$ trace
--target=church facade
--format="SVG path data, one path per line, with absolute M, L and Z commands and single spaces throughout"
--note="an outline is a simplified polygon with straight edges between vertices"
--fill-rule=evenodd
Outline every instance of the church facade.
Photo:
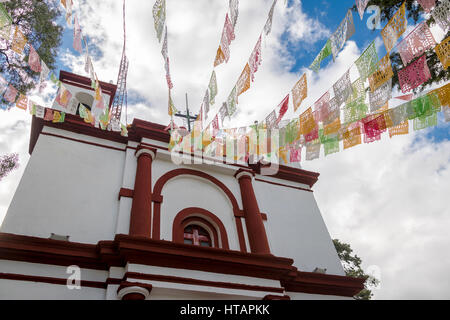
M 280 166 L 274 175 L 262 175 L 262 165 L 193 162 L 176 164 L 168 148 L 170 136 L 164 125 L 136 119 L 129 128 L 127 138 L 115 132 L 95 128 L 76 115 L 66 115 L 65 123 L 53 123 L 33 116 L 30 138 L 30 159 L 0 229 L 0 299 L 87 299 L 128 300 L 137 299 L 350 299 L 362 289 L 364 280 L 346 277 L 314 197 L 312 188 L 320 174 L 293 167 Z M 75 96 L 89 105 L 90 79 L 62 72 L 59 79 L 75 92 Z M 113 101 L 115 85 L 100 83 L 108 101 Z

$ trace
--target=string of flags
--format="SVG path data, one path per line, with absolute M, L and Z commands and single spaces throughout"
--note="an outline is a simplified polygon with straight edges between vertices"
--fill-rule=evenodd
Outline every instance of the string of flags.
M 56 75 L 50 70 L 23 33 L 18 25 L 14 25 L 12 19 L 1 2 L 0 5 L 0 37 L 7 41 L 11 41 L 11 48 L 17 55 L 23 56 L 26 51 L 28 54 L 28 65 L 32 71 L 39 73 L 39 78 L 37 86 L 40 94 L 44 90 L 47 85 L 48 81 L 56 85 L 58 89 L 55 99 L 57 110 L 50 108 L 41 106 L 16 89 L 4 78 L 0 74 L 0 94 L 3 94 L 4 100 L 20 109 L 29 110 L 30 114 L 48 121 L 59 122 L 64 122 L 66 113 L 71 114 L 78 114 L 83 118 L 85 122 L 89 123 L 104 130 L 110 130 L 120 132 L 125 136 L 127 132 L 126 126 L 117 121 L 111 119 L 109 107 L 105 104 L 101 87 L 90 56 L 86 39 L 82 34 L 82 29 L 77 14 L 73 12 L 73 0 L 61 0 L 61 5 L 66 9 L 65 19 L 68 25 L 74 27 L 73 38 L 73 48 L 81 54 L 83 51 L 83 41 L 85 49 L 85 71 L 89 74 L 91 81 L 91 87 L 95 92 L 94 102 L 90 110 L 81 104 L 65 85 L 59 81 Z M 8 109 L 8 105 L 1 108 Z
M 426 58 L 426 51 L 434 49 L 444 69 L 448 68 L 450 58 L 449 37 L 437 44 L 426 23 L 421 23 L 397 44 L 398 39 L 405 32 L 407 24 L 405 4 L 403 3 L 381 32 L 388 54 L 379 60 L 374 41 L 372 42 L 350 68 L 314 104 L 294 119 L 281 120 L 288 109 L 289 93 L 282 101 L 261 123 L 247 127 L 227 129 L 221 129 L 216 115 L 212 123 L 212 132 L 209 127 L 202 132 L 194 128 L 193 132 L 183 138 L 176 131 L 172 131 L 170 149 L 180 148 L 185 152 L 202 151 L 208 156 L 221 158 L 230 154 L 231 159 L 247 161 L 250 156 L 256 153 L 258 157 L 274 157 L 282 163 L 299 162 L 302 146 L 306 149 L 306 161 L 318 158 L 323 143 L 325 156 L 340 151 L 339 141 L 343 141 L 343 148 L 347 149 L 362 143 L 361 136 L 364 135 L 364 143 L 370 143 L 381 139 L 381 134 L 388 131 L 390 137 L 409 133 L 409 120 L 413 121 L 414 131 L 437 125 L 437 113 L 442 111 L 446 122 L 450 121 L 450 83 L 414 99 L 409 92 L 426 82 L 431 77 Z M 331 55 L 335 57 L 345 41 L 355 32 L 349 10 L 345 18 L 315 60 L 319 66 L 324 57 Z M 404 67 L 397 74 L 403 95 L 394 98 L 405 101 L 401 106 L 389 109 L 389 102 L 392 98 L 392 79 L 394 75 L 389 54 L 395 47 L 399 51 Z M 307 81 L 305 73 L 290 91 L 295 112 L 307 96 Z M 248 79 L 242 73 L 228 100 L 227 104 L 235 107 L 238 93 L 247 90 Z M 279 139 L 272 139 L 257 129 L 264 129 L 269 132 L 273 129 L 279 129 Z M 360 77 L 352 82 L 350 78 L 350 69 L 355 64 Z M 421 3 L 434 11 L 450 1 L 444 0 L 437 5 Z M 218 111 L 220 116 L 226 116 L 225 112 Z M 369 84 L 368 89 L 364 87 L 367 80 Z M 443 18 L 450 20 L 450 14 Z
M 214 104 L 214 99 L 217 94 L 217 83 L 214 69 L 211 78 L 211 80 L 200 108 L 199 117 L 194 124 L 195 130 L 206 131 L 213 130 L 217 131 L 219 128 L 219 118 L 223 126 L 225 117 L 230 117 L 237 111 L 238 97 L 251 88 L 251 84 L 255 79 L 255 73 L 257 72 L 262 61 L 262 37 L 269 35 L 271 31 L 274 11 L 277 0 L 274 0 L 269 11 L 266 21 L 253 49 L 248 60 L 245 65 L 236 83 L 233 87 L 227 98 L 212 118 L 207 126 L 203 129 L 203 121 L 208 119 L 208 113 L 211 105 Z M 228 13 L 227 13 L 222 34 L 221 44 L 219 45 L 218 54 L 221 49 L 225 45 L 222 40 L 234 39 L 234 27 L 236 22 L 233 17 L 237 19 L 238 13 L 238 0 L 230 0 L 230 15 L 232 18 L 228 24 Z M 214 66 L 217 66 L 217 55 Z M 229 46 L 230 41 L 226 42 Z M 227 62 L 226 58 L 224 61 Z

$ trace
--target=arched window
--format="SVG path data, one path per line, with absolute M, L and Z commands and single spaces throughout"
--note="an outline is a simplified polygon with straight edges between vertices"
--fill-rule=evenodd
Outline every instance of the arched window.
M 192 244 L 197 246 L 212 247 L 212 243 L 210 234 L 202 227 L 201 227 L 197 225 L 189 225 L 184 228 L 184 243 L 187 244 Z

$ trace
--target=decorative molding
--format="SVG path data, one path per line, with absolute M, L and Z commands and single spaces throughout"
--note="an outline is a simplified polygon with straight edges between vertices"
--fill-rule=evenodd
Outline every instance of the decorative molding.
M 121 188 L 119 192 L 118 200 L 119 199 L 120 201 L 121 197 L 133 198 L 134 190 L 126 188 Z
M 160 223 L 161 217 L 162 189 L 169 180 L 181 175 L 193 175 L 210 181 L 222 190 L 231 203 L 235 217 L 235 219 L 239 219 L 235 214 L 241 212 L 235 197 L 226 185 L 214 177 L 204 172 L 183 168 L 181 169 L 177 169 L 167 172 L 158 179 L 153 188 L 152 199 L 155 199 L 153 203 L 153 220 L 152 239 L 159 240 L 160 238 Z M 241 252 L 247 252 L 247 249 L 245 245 L 245 240 L 242 225 L 236 221 L 236 224 L 240 247 Z
M 205 220 L 207 221 L 204 221 L 209 228 L 212 228 L 213 235 L 212 235 L 215 239 L 216 245 L 215 247 L 224 249 L 229 250 L 228 238 L 225 226 L 223 224 L 219 218 L 209 211 L 205 209 L 196 207 L 190 207 L 182 210 L 177 214 L 173 222 L 172 237 L 173 241 L 177 243 L 183 243 L 184 238 L 183 237 L 184 229 L 187 225 L 186 220 L 192 218 L 191 222 L 197 219 L 200 221 Z M 218 240 L 218 236 L 220 236 L 221 243 L 221 247 L 219 247 Z M 211 221 L 206 220 L 208 219 Z
M 123 282 L 119 287 L 117 291 L 117 295 L 120 300 L 146 300 L 150 295 L 150 291 L 151 293 L 152 286 L 148 284 L 144 285 L 137 283 L 127 282 Z M 139 297 L 128 299 L 125 297 L 129 295 L 135 297 L 136 294 L 141 296 L 144 298 L 137 298 Z
M 156 149 L 152 148 L 145 147 L 141 145 L 137 148 L 137 149 L 135 153 L 136 158 L 138 158 L 142 155 L 145 154 L 150 155 L 150 156 L 153 162 L 154 158 L 155 160 L 156 154 Z
M 75 264 L 81 268 L 107 270 L 111 267 L 125 267 L 127 263 L 133 263 L 154 266 L 185 269 L 279 280 L 287 292 L 301 292 L 313 294 L 333 295 L 350 297 L 355 295 L 364 288 L 365 279 L 298 271 L 293 265 L 293 259 L 277 257 L 270 255 L 255 254 L 236 251 L 180 244 L 167 241 L 155 240 L 144 237 L 134 237 L 127 235 L 116 235 L 113 241 L 100 241 L 97 245 L 77 243 L 2 233 L 0 233 L 0 259 L 64 266 Z M 102 282 L 82 283 L 83 284 L 98 287 L 103 287 Z M 33 279 L 58 282 L 62 284 L 61 280 L 55 281 L 44 277 L 38 278 Z M 105 283 L 117 283 L 117 279 L 109 279 Z M 133 286 L 143 286 L 133 282 Z

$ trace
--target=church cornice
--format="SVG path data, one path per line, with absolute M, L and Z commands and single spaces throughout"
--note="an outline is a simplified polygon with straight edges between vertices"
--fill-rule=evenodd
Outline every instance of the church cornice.
M 81 268 L 107 270 L 112 266 L 124 267 L 129 263 L 230 274 L 279 280 L 286 292 L 301 292 L 313 294 L 319 294 L 343 296 L 353 296 L 363 289 L 365 279 L 298 271 L 293 265 L 293 259 L 278 257 L 268 254 L 257 254 L 213 248 L 199 247 L 142 237 L 134 237 L 127 235 L 116 235 L 113 241 L 101 241 L 96 244 L 85 244 L 4 233 L 0 233 L 0 259 L 64 266 L 77 265 Z M 48 279 L 39 279 L 34 277 L 35 281 L 49 282 Z

